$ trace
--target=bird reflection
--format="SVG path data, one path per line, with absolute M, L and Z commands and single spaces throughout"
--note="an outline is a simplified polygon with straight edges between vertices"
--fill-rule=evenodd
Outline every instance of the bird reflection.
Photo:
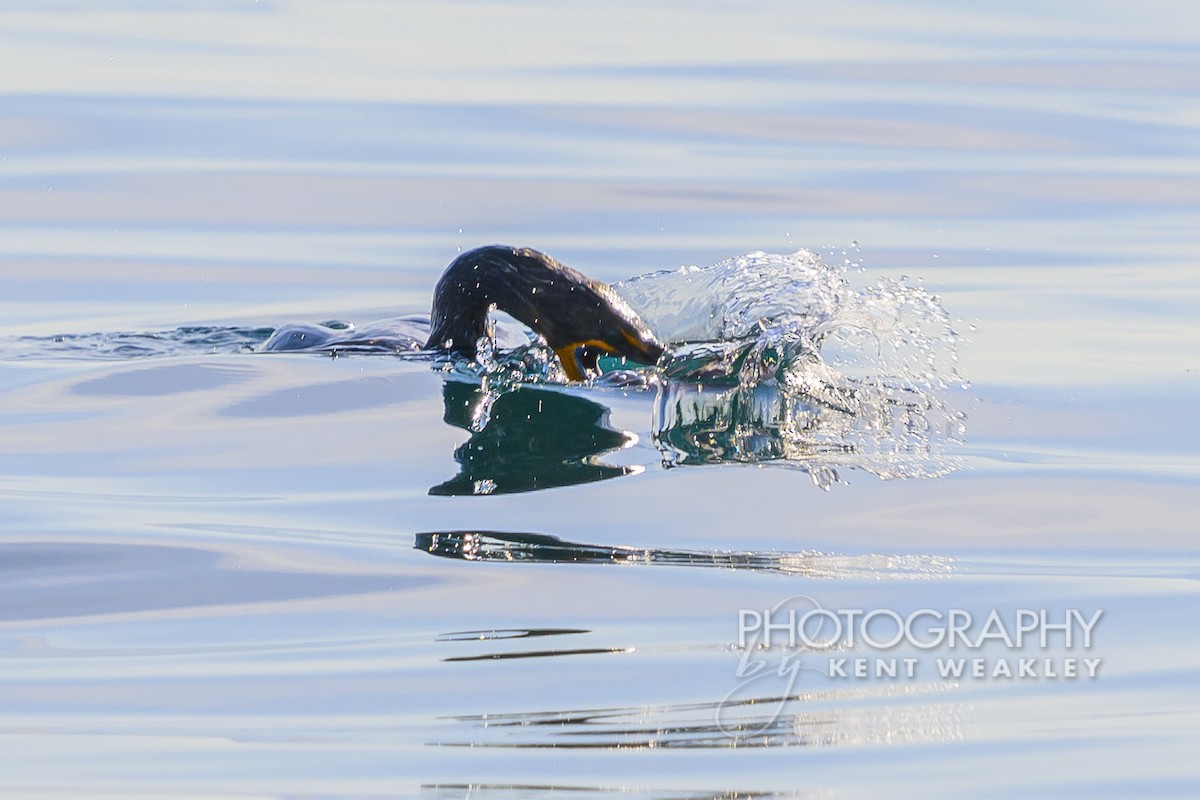
M 859 470 L 885 478 L 931 478 L 953 472 L 958 462 L 945 454 L 943 446 L 961 436 L 962 421 L 946 406 L 894 392 L 885 395 L 862 391 L 788 391 L 773 381 L 749 385 L 717 386 L 667 379 L 658 382 L 649 437 L 667 468 L 699 465 L 768 463 L 806 472 L 817 486 L 827 489 L 840 481 L 844 470 Z M 432 495 L 468 495 L 514 493 L 600 481 L 641 471 L 644 467 L 607 464 L 600 457 L 636 444 L 637 435 L 611 427 L 608 408 L 600 402 L 560 390 L 523 386 L 500 391 L 451 380 L 444 385 L 445 422 L 471 432 L 470 439 L 454 451 L 460 475 L 429 490 Z
M 471 495 L 515 493 L 594 482 L 630 474 L 640 468 L 602 463 L 599 456 L 626 448 L 636 442 L 636 435 L 610 426 L 608 407 L 567 392 L 524 386 L 495 395 L 475 384 L 447 380 L 443 387 L 444 422 L 471 432 L 470 439 L 453 452 L 460 469 L 459 475 L 428 490 L 430 495 Z M 480 422 L 481 411 L 485 411 L 485 422 Z

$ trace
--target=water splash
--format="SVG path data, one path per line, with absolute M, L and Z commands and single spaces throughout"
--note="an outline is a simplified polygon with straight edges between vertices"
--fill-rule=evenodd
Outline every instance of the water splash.
M 671 377 L 756 383 L 768 377 L 804 382 L 823 363 L 842 375 L 901 385 L 939 388 L 957 380 L 957 336 L 939 299 L 905 277 L 898 281 L 886 278 L 857 290 L 851 285 L 846 267 L 826 265 L 816 254 L 803 249 L 787 256 L 754 252 L 707 267 L 689 267 L 634 277 L 613 286 L 660 338 L 674 346 L 665 370 Z
M 466 380 L 479 385 L 478 398 L 472 407 L 470 420 L 467 429 L 474 434 L 482 433 L 490 422 L 492 409 L 497 400 L 523 387 L 550 384 L 565 384 L 569 381 L 556 356 L 539 337 L 515 323 L 506 331 L 493 319 L 489 319 L 489 335 L 481 337 L 476 342 L 476 357 L 470 360 L 452 355 L 439 356 L 438 362 L 450 379 Z M 505 349 L 501 343 L 520 340 L 520 343 Z
M 614 286 L 671 349 L 661 366 L 666 379 L 656 405 L 654 433 L 666 465 L 775 462 L 807 471 L 818 486 L 826 489 L 841 479 L 839 468 L 860 469 L 885 478 L 939 476 L 957 468 L 944 447 L 963 438 L 965 417 L 947 404 L 941 392 L 953 383 L 963 383 L 957 369 L 957 335 L 938 297 L 906 279 L 886 279 L 855 289 L 845 265 L 832 267 L 807 250 L 788 255 L 751 253 L 705 268 L 693 267 L 641 276 Z

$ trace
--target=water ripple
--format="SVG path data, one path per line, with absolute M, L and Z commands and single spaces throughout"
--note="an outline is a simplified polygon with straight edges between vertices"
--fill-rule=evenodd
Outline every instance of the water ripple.
M 100 332 L 34 336 L 9 337 L 0 341 L 0 358 L 8 360 L 94 359 L 117 360 L 211 354 L 248 353 L 267 340 L 274 330 L 267 327 L 211 326 L 186 326 L 170 330 L 130 332 Z

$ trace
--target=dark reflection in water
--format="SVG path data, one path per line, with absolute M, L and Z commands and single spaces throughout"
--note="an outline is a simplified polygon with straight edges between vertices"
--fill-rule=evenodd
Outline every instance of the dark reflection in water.
M 552 657 L 574 655 L 592 655 L 629 652 L 628 648 L 579 648 L 575 649 L 553 649 L 549 650 L 491 653 L 479 655 L 448 657 L 441 660 L 447 662 L 485 661 L 495 660 Z
M 598 456 L 627 447 L 636 440 L 631 433 L 615 430 L 609 423 L 609 409 L 599 403 L 565 392 L 525 386 L 496 395 L 474 384 L 450 380 L 443 385 L 444 422 L 471 432 L 470 439 L 453 452 L 461 470 L 457 476 L 428 490 L 430 495 L 472 495 L 514 493 L 593 482 L 630 474 L 637 468 L 601 463 Z M 491 404 L 485 424 L 479 425 L 481 404 Z
M 589 563 L 709 567 L 752 570 L 819 578 L 844 578 L 864 575 L 874 577 L 934 577 L 953 572 L 953 559 L 932 555 L 887 555 L 875 554 L 849 555 L 808 551 L 777 552 L 733 551 L 708 551 L 601 545 L 568 541 L 551 535 L 520 532 L 459 530 L 417 533 L 414 548 L 440 557 L 476 561 L 563 563 Z
M 537 628 L 533 629 L 500 629 L 453 632 L 439 635 L 436 640 L 442 642 L 461 642 L 507 640 L 552 636 L 588 634 L 591 630 L 574 628 Z M 494 660 L 550 657 L 570 655 L 589 655 L 630 652 L 630 648 L 612 647 L 594 647 L 590 648 L 554 649 L 523 651 L 493 652 L 482 654 L 442 658 L 443 662 L 487 661 Z
M 958 415 L 935 398 L 919 392 L 846 389 L 834 392 L 816 382 L 802 391 L 771 380 L 743 385 L 675 380 L 648 372 L 623 370 L 600 377 L 597 387 L 657 391 L 649 434 L 664 467 L 730 464 L 767 464 L 806 472 L 817 486 L 828 489 L 840 481 L 845 470 L 858 470 L 885 478 L 932 478 L 954 471 L 958 463 L 943 451 L 961 436 L 962 422 Z M 606 464 L 599 457 L 636 443 L 635 433 L 614 430 L 600 392 L 586 398 L 574 392 L 484 379 L 481 384 L 451 380 L 444 385 L 445 422 L 471 432 L 471 438 L 453 453 L 461 474 L 429 490 L 432 495 L 479 495 L 522 492 L 598 481 L 639 472 L 643 467 Z

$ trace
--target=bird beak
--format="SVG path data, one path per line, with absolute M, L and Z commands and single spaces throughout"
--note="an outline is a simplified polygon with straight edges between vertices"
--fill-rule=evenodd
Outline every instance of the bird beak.
M 599 373 L 597 362 L 599 358 L 591 358 L 598 353 L 609 353 L 610 349 L 602 342 L 595 340 L 591 340 L 584 342 L 572 343 L 555 351 L 558 358 L 567 376 L 570 381 L 584 381 Z M 591 360 L 591 365 L 586 361 Z
M 611 344 L 598 340 L 589 340 L 570 344 L 555 351 L 570 381 L 583 381 L 600 374 L 598 359 L 604 355 L 627 358 L 640 364 L 653 365 L 662 357 L 663 349 L 656 342 L 648 343 L 635 338 L 622 331 L 622 337 L 628 345 L 620 348 L 614 348 Z
M 577 361 L 577 352 L 580 346 L 575 344 L 555 350 L 556 354 L 565 373 L 570 381 L 585 381 L 586 377 Z

